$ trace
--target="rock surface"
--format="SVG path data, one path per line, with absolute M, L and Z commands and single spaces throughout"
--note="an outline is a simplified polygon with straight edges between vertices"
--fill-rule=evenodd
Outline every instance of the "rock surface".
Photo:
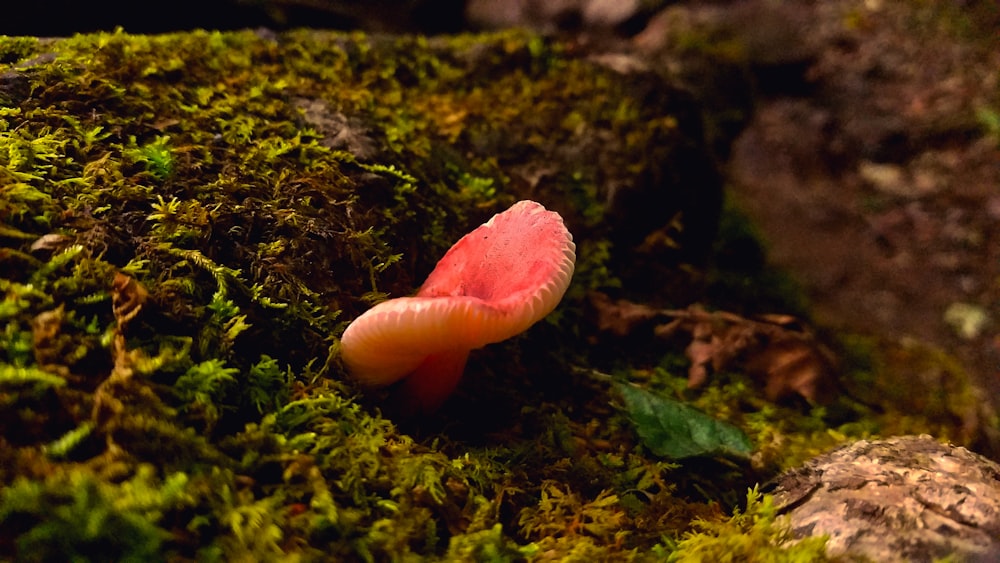
M 793 531 L 799 536 L 829 535 L 828 551 L 830 555 L 860 556 L 883 562 L 928 562 L 951 556 L 963 561 L 997 561 L 1000 551 L 1000 465 L 966 449 L 940 443 L 926 435 L 898 437 L 879 441 L 862 440 L 818 457 L 778 478 L 774 490 L 776 506 L 791 517 Z

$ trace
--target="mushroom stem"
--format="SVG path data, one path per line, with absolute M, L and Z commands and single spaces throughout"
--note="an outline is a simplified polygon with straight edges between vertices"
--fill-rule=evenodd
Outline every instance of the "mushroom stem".
M 402 383 L 402 409 L 408 415 L 430 413 L 438 409 L 453 391 L 461 378 L 470 352 L 468 349 L 457 349 L 430 355 Z

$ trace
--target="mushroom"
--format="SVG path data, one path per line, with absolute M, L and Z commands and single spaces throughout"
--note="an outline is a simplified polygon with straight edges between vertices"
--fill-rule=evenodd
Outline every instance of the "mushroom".
M 415 296 L 391 299 L 378 304 L 354 320 L 341 337 L 341 356 L 348 371 L 357 381 L 369 386 L 383 386 L 402 380 L 402 390 L 408 411 L 430 412 L 437 409 L 457 386 L 471 350 L 504 340 L 524 331 L 550 313 L 560 301 L 569 285 L 575 266 L 575 244 L 560 215 L 533 201 L 518 202 L 463 237 L 443 256 Z

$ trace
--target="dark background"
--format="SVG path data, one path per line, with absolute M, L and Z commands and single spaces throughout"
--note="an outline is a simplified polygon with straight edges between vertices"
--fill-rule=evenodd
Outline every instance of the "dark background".
M 362 29 L 391 32 L 412 31 L 438 33 L 458 31 L 464 26 L 464 0 L 381 0 L 351 1 L 324 0 L 181 0 L 120 2 L 68 0 L 7 0 L 0 11 L 0 35 L 64 36 L 79 32 L 112 31 L 120 26 L 128 33 L 157 33 L 201 28 L 223 30 L 260 27 L 279 29 L 302 27 L 338 29 Z

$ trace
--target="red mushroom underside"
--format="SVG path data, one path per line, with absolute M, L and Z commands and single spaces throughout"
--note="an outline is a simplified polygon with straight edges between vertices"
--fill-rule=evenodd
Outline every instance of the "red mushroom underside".
M 553 310 L 567 289 L 574 269 L 575 245 L 560 216 L 531 201 L 521 201 L 462 238 L 442 258 L 415 296 L 392 299 L 379 304 L 356 319 L 345 332 L 341 341 L 342 357 L 351 375 L 367 385 L 387 385 L 403 378 L 402 393 L 409 410 L 426 412 L 438 408 L 452 392 L 460 379 L 471 350 L 503 340 L 522 332 Z

